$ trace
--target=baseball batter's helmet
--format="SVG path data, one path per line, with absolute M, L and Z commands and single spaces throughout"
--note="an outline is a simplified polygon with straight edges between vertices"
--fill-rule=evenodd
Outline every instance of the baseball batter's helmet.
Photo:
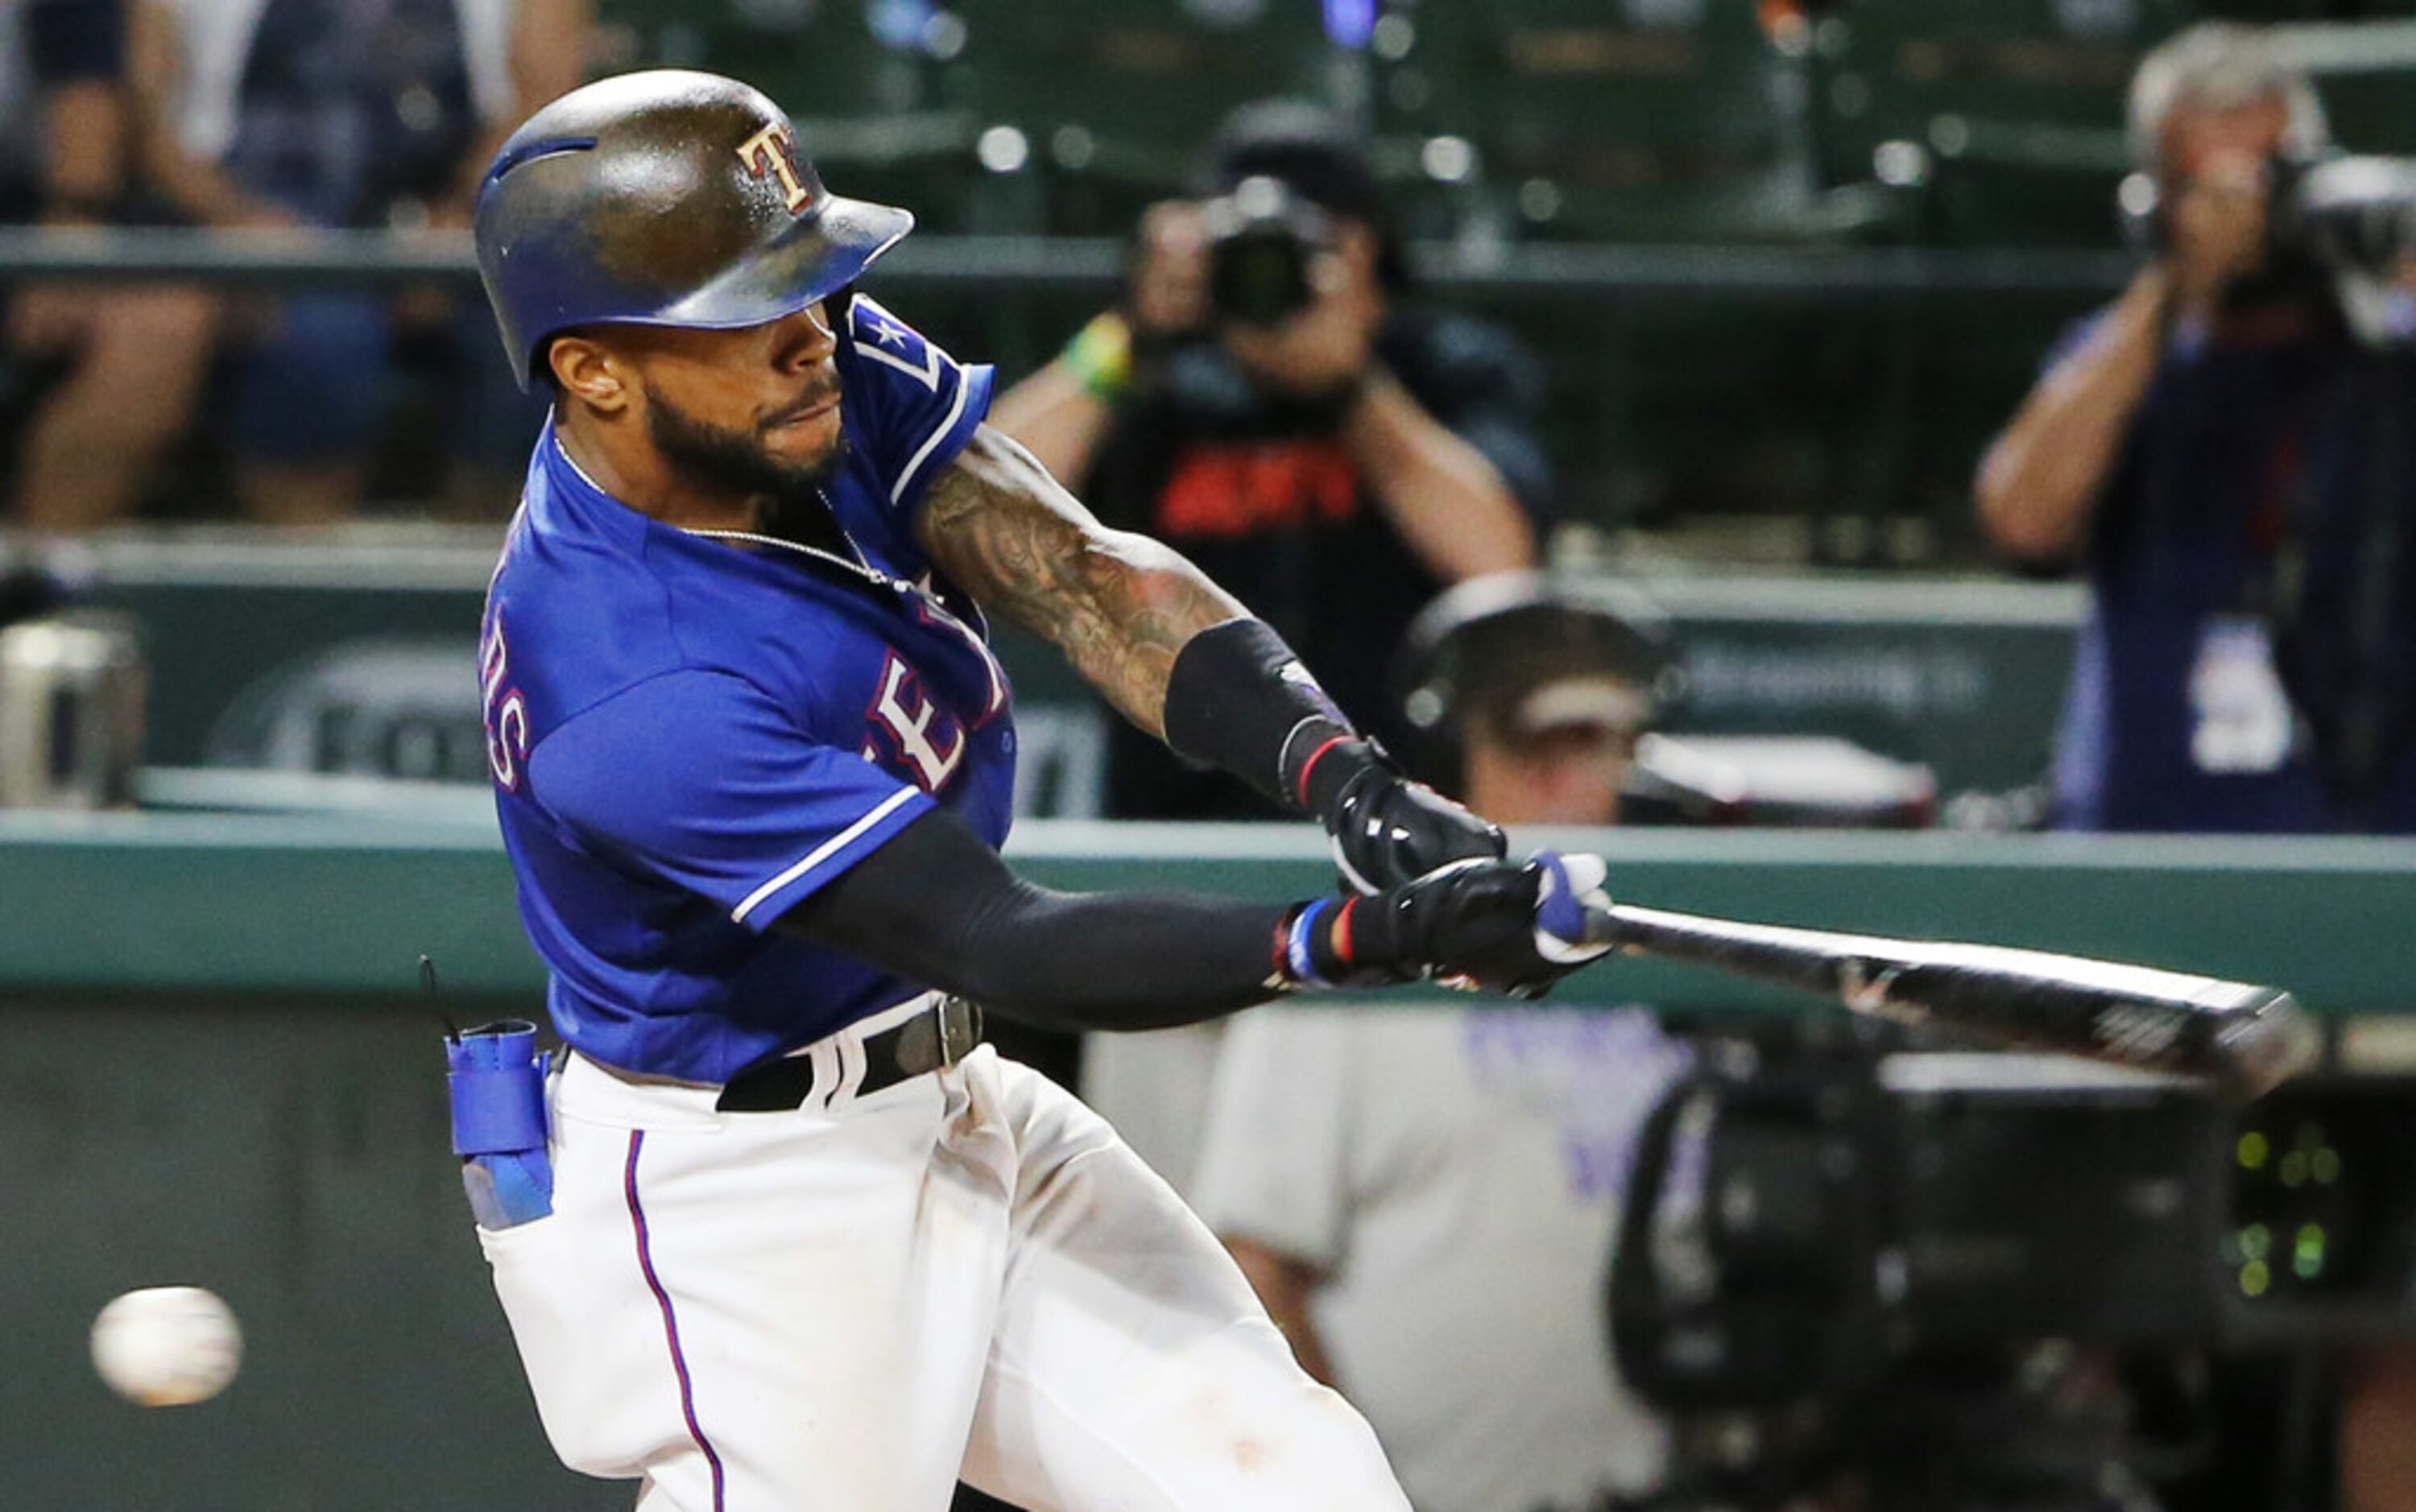
M 1640 593 L 1618 580 L 1566 573 L 1506 571 L 1467 579 L 1435 598 L 1412 622 L 1397 658 L 1394 678 L 1406 717 L 1420 738 L 1414 755 L 1422 776 L 1456 785 L 1463 728 L 1472 716 L 1509 736 L 1539 730 L 1563 721 L 1648 726 L 1669 710 L 1683 689 L 1683 670 L 1669 644 L 1664 613 Z M 1606 683 L 1631 690 L 1615 694 Z
M 570 92 L 536 112 L 502 146 L 482 181 L 475 210 L 476 243 L 483 280 L 522 388 L 530 386 L 550 337 L 581 323 L 625 322 L 714 328 L 747 327 L 787 316 L 843 288 L 913 227 L 914 217 L 902 209 L 831 195 L 797 147 L 788 116 L 762 93 L 734 80 L 692 70 L 651 70 L 609 78 Z

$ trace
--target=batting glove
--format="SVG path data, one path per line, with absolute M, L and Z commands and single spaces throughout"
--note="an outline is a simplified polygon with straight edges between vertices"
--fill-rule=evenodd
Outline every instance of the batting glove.
M 1384 752 L 1372 741 L 1352 741 L 1353 750 L 1337 750 L 1325 760 L 1350 775 L 1337 785 L 1324 772 L 1315 786 L 1330 794 L 1319 808 L 1340 872 L 1350 888 L 1366 895 L 1399 888 L 1440 868 L 1466 860 L 1498 861 L 1506 855 L 1506 838 L 1497 826 L 1394 768 Z
M 1430 978 L 1451 986 L 1538 998 L 1564 975 L 1606 952 L 1608 946 L 1587 944 L 1584 936 L 1585 908 L 1609 906 L 1602 886 L 1608 870 L 1599 858 L 1544 851 L 1523 864 L 1474 857 L 1451 862 L 1406 885 L 1347 900 L 1320 899 L 1294 911 L 1284 933 L 1285 975 L 1297 986 L 1376 986 Z

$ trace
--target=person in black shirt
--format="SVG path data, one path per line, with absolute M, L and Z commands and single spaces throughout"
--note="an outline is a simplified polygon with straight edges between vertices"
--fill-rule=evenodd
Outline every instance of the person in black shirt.
M 1367 165 L 1347 132 L 1317 107 L 1274 100 L 1236 112 L 1210 149 L 1204 200 L 1163 202 L 1143 217 L 1130 285 L 1117 307 L 1090 322 L 1057 359 L 999 399 L 991 417 L 1118 526 L 1148 532 L 1175 546 L 1279 630 L 1361 728 L 1398 744 L 1397 711 L 1387 707 L 1386 675 L 1407 622 L 1442 588 L 1470 576 L 1534 563 L 1550 476 L 1531 429 L 1541 383 L 1533 362 L 1506 335 L 1469 318 L 1411 305 L 1402 243 Z M 1184 765 L 1120 728 L 1112 738 L 1107 808 L 1122 817 L 1211 818 L 1265 816 L 1264 805 L 1237 783 Z M 1306 251 L 1299 302 L 1278 317 L 1238 311 L 1211 289 L 1218 228 L 1251 214 L 1288 220 Z

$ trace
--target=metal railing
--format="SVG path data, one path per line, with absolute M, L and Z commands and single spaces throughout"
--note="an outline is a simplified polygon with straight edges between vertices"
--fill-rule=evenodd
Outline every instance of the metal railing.
M 1472 247 L 1431 242 L 1413 247 L 1413 264 L 1433 290 L 1480 298 L 1552 298 L 1611 294 L 1787 297 L 1863 300 L 2017 293 L 2099 293 L 2117 289 L 2136 265 L 2126 254 L 2086 250 L 1709 247 L 1530 244 Z M 219 284 L 368 285 L 474 279 L 477 269 L 463 233 L 321 231 L 0 228 L 0 282 L 39 278 L 103 279 L 177 278 Z M 880 265 L 884 286 L 1083 291 L 1106 289 L 1120 277 L 1125 247 L 1115 238 L 925 234 L 899 245 Z

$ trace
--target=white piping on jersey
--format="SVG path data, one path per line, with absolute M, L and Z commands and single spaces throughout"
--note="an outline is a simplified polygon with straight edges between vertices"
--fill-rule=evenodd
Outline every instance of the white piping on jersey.
M 859 356 L 884 364 L 917 380 L 928 389 L 937 394 L 942 367 L 942 359 L 938 351 L 927 345 L 924 363 L 918 366 L 859 338 L 855 341 L 855 349 Z
M 554 433 L 554 451 L 580 479 L 598 494 L 609 499 L 616 498 L 606 489 L 571 456 L 566 445 L 562 442 L 557 423 L 559 416 L 558 405 L 549 405 L 547 425 L 556 427 Z
M 921 795 L 921 788 L 907 785 L 860 817 L 852 825 L 758 888 L 733 909 L 731 916 L 734 922 L 744 923 L 749 914 L 763 902 L 841 850 L 909 800 Z
M 893 341 L 902 349 L 906 337 L 916 334 L 870 296 L 859 294 L 849 305 L 848 324 L 857 354 L 890 367 L 917 380 L 928 390 L 936 395 L 944 359 L 938 348 L 925 340 L 921 365 L 913 364 L 885 349 Z M 867 340 L 867 320 L 882 322 L 873 326 Z
M 898 503 L 908 485 L 939 443 L 952 429 L 964 409 L 968 384 L 960 381 L 957 386 L 950 408 L 941 426 L 934 429 L 911 458 L 893 486 L 891 497 L 893 504 Z

